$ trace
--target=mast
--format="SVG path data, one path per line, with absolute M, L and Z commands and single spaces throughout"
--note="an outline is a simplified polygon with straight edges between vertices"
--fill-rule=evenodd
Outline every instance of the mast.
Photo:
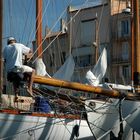
M 134 32 L 131 32 L 134 34 L 135 32 L 135 37 L 133 34 L 132 36 L 134 39 L 134 46 L 133 45 L 132 49 L 134 48 L 134 52 L 132 51 L 133 54 L 132 55 L 133 60 L 132 64 L 134 65 L 132 65 L 134 68 L 133 76 L 134 78 L 134 86 L 136 90 L 136 92 L 140 92 L 140 51 L 139 53 L 140 49 L 140 24 L 139 20 L 140 22 L 139 13 L 139 0 L 132 0 L 132 4 L 133 8 L 132 6 L 134 24 L 132 24 L 134 27 Z M 135 61 L 134 59 L 135 57 Z M 132 40 L 133 42 L 133 39 Z
M 95 50 L 95 60 L 96 64 L 98 60 L 98 56 L 99 42 L 99 26 L 97 14 L 96 12 L 96 20 L 95 18 L 96 26 L 96 34 L 95 32 L 96 38 L 95 39 L 96 43 Z
M 134 7 L 133 0 L 131 0 L 131 11 L 132 15 L 131 20 L 131 74 L 132 86 L 134 86 L 134 22 L 133 18 L 134 14 L 133 16 L 134 11 Z
M 3 88 L 3 63 L 2 50 L 2 31 L 3 17 L 3 0 L 0 0 L 0 18 L 1 16 L 0 25 L 0 98 L 1 100 L 1 96 Z
M 36 28 L 37 32 L 36 33 L 37 47 L 39 47 L 38 50 L 38 54 L 36 54 L 40 57 L 38 58 L 42 58 L 42 43 L 41 45 L 42 41 L 42 0 L 36 0 Z

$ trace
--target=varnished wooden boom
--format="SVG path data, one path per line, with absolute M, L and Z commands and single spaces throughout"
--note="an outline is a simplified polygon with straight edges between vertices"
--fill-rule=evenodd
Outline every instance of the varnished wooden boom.
M 109 90 L 99 87 L 95 87 L 88 85 L 83 84 L 74 82 L 70 82 L 56 79 L 52 78 L 45 77 L 39 76 L 34 76 L 34 83 L 36 83 L 48 85 L 58 87 L 70 89 L 75 90 L 86 92 L 90 92 L 91 93 L 103 95 L 111 97 L 115 97 L 117 98 L 121 96 L 120 92 L 119 92 L 115 90 Z

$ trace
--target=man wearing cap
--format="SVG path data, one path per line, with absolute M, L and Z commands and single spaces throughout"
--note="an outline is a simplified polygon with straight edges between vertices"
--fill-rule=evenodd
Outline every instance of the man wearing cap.
M 15 38 L 11 37 L 9 37 L 7 41 L 7 45 L 4 49 L 4 56 L 6 69 L 7 73 L 14 72 L 18 72 L 27 73 L 31 75 L 29 82 L 28 89 L 27 89 L 31 96 L 33 95 L 32 92 L 33 76 L 35 74 L 35 70 L 32 68 L 26 65 L 23 65 L 22 58 L 23 58 L 23 54 L 25 54 L 25 55 L 32 52 L 31 49 L 20 43 L 17 43 Z

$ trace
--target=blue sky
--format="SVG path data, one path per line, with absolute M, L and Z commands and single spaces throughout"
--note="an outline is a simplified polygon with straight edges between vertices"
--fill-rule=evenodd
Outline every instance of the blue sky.
M 30 48 L 31 43 L 30 43 L 35 37 L 35 19 L 36 11 L 35 0 L 3 0 L 4 5 L 3 8 L 3 20 L 3 44 L 6 44 L 7 37 L 11 36 L 15 37 L 18 41 L 19 42 L 23 43 L 26 45 L 28 44 Z M 72 5 L 74 6 L 83 4 L 86 0 L 43 0 L 43 15 L 44 13 L 43 20 L 43 34 L 45 34 L 45 29 L 47 25 L 50 29 L 54 25 L 59 17 L 62 13 L 67 7 L 68 5 Z M 53 29 L 54 31 L 59 30 L 59 24 L 57 24 Z M 63 16 L 64 19 L 66 19 L 66 11 L 65 14 Z

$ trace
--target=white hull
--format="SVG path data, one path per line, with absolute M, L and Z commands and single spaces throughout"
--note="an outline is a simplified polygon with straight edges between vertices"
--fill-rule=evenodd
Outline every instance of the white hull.
M 139 134 L 140 134 L 140 127 L 139 123 L 140 119 L 140 101 L 125 101 L 124 103 L 123 101 L 122 108 L 122 114 L 124 119 L 125 117 L 126 122 Z
M 88 119 L 91 129 L 94 134 L 96 138 L 103 140 L 109 140 L 110 138 L 110 132 L 113 132 L 114 136 L 114 137 L 118 137 L 118 134 L 120 130 L 120 122 L 119 118 L 118 103 L 117 105 L 118 100 L 113 100 L 113 102 L 111 103 L 105 101 L 95 100 L 91 100 L 89 101 L 87 101 L 87 105 L 88 105 L 90 101 L 94 102 L 93 103 L 93 110 L 89 109 L 91 108 L 86 107 L 87 112 L 88 110 L 87 116 L 88 114 Z M 131 128 L 125 120 L 123 122 L 123 140 L 132 140 L 133 136 L 135 136 L 135 140 L 140 140 L 140 136 L 139 134 L 135 132 L 133 134 L 133 131 L 132 126 Z M 139 121 L 136 122 L 139 126 Z M 134 121 L 132 122 L 134 123 Z
M 93 139 L 92 134 L 85 120 L 79 120 L 59 118 L 43 117 L 39 117 L 27 115 L 15 115 L 4 113 L 0 113 L 0 139 L 6 139 L 12 140 L 10 139 L 19 140 L 36 139 L 36 140 L 40 139 L 41 140 L 66 140 L 70 139 L 72 140 L 76 138 L 77 137 L 73 136 L 73 129 L 76 124 L 80 126 L 78 139 Z

